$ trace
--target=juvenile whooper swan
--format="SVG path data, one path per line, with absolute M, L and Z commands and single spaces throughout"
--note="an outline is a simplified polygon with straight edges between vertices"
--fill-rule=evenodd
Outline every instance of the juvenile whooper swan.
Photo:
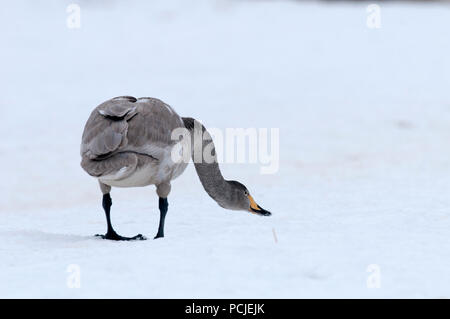
M 107 232 L 101 238 L 113 240 L 142 240 L 146 238 L 140 234 L 133 237 L 124 237 L 117 234 L 111 225 L 110 211 L 112 204 L 110 193 L 112 187 L 140 187 L 150 185 L 156 185 L 156 192 L 159 198 L 160 222 L 156 238 L 164 237 L 164 223 L 168 208 L 168 197 L 171 187 L 170 181 L 182 174 L 187 165 L 187 161 L 177 161 L 172 159 L 172 150 L 180 142 L 171 138 L 173 130 L 182 128 L 194 135 L 199 127 L 204 137 L 200 143 L 195 144 L 193 136 L 189 142 L 192 158 L 194 158 L 194 147 L 200 147 L 200 151 L 209 144 L 210 151 L 214 160 L 202 161 L 194 161 L 195 169 L 206 192 L 223 208 L 234 210 L 242 210 L 265 216 L 272 214 L 258 206 L 244 185 L 236 181 L 228 181 L 224 179 L 220 171 L 211 137 L 206 129 L 197 121 L 191 118 L 182 118 L 170 106 L 155 98 L 136 98 L 128 96 L 121 96 L 109 100 L 96 107 L 92 112 L 85 126 L 82 137 L 81 150 L 81 166 L 88 174 L 98 179 L 103 196 L 102 205 L 105 212 L 107 224 Z

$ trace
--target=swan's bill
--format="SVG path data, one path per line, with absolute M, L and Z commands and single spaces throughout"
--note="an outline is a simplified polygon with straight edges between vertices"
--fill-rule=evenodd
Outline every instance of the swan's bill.
M 256 203 L 251 195 L 248 195 L 249 200 L 250 202 L 250 206 L 249 211 L 255 214 L 257 214 L 263 216 L 270 216 L 271 214 L 270 212 L 262 208 Z

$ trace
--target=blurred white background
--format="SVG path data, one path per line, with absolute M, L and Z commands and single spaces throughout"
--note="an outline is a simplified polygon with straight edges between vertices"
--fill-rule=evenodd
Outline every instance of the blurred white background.
M 288 297 L 450 297 L 448 269 L 449 221 L 450 55 L 450 6 L 446 3 L 380 2 L 380 28 L 368 28 L 368 2 L 262 1 L 157 1 L 75 1 L 80 9 L 80 28 L 67 28 L 69 1 L 3 1 L 0 13 L 0 114 L 0 153 L 3 181 L 0 185 L 0 297 Z M 180 115 L 198 118 L 208 127 L 280 128 L 280 170 L 275 175 L 259 175 L 259 165 L 223 165 L 224 177 L 244 182 L 261 205 L 274 213 L 270 219 L 222 210 L 204 193 L 192 166 L 173 184 L 164 240 L 131 243 L 109 243 L 91 237 L 106 230 L 98 184 L 80 168 L 79 146 L 83 127 L 92 109 L 105 100 L 118 95 L 155 96 L 170 104 Z M 152 239 L 158 224 L 157 197 L 153 189 L 114 189 L 112 215 L 114 226 L 124 235 L 143 233 Z M 381 288 L 367 289 L 368 265 L 377 263 L 381 270 Z M 80 265 L 81 289 L 67 288 L 67 265 Z

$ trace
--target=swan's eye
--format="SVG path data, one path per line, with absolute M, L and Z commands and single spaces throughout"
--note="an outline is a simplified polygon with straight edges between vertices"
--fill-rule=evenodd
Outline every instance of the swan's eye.
M 245 189 L 244 193 L 247 197 L 249 194 L 250 193 L 246 190 Z

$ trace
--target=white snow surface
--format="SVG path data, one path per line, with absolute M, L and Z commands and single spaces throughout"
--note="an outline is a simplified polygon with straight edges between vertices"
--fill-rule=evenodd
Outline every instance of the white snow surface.
M 280 1 L 81 1 L 81 29 L 66 28 L 66 7 L 71 1 L 9 1 L 0 11 L 0 81 L 1 93 L 0 158 L 2 182 L 0 186 L 0 297 L 87 298 L 351 298 L 450 298 L 450 124 L 450 10 L 447 4 L 381 3 L 381 29 L 369 29 L 366 25 L 368 3 L 339 3 Z M 164 239 L 153 240 L 159 220 L 158 199 L 153 187 L 112 190 L 112 220 L 117 231 L 126 237 L 142 233 L 150 240 L 135 242 L 113 242 L 94 238 L 93 234 L 105 232 L 106 226 L 98 183 L 80 168 L 79 146 L 83 127 L 92 109 L 105 100 L 118 95 L 156 96 L 172 106 L 179 114 L 200 119 L 207 127 L 280 128 L 280 170 L 274 175 L 261 175 L 257 164 L 222 164 L 223 176 L 243 182 L 260 205 L 274 214 L 267 218 L 220 208 L 203 190 L 192 164 L 172 185 Z M 380 268 L 380 288 L 367 288 L 368 266 L 374 264 Z M 68 288 L 69 265 L 79 265 L 81 288 Z

